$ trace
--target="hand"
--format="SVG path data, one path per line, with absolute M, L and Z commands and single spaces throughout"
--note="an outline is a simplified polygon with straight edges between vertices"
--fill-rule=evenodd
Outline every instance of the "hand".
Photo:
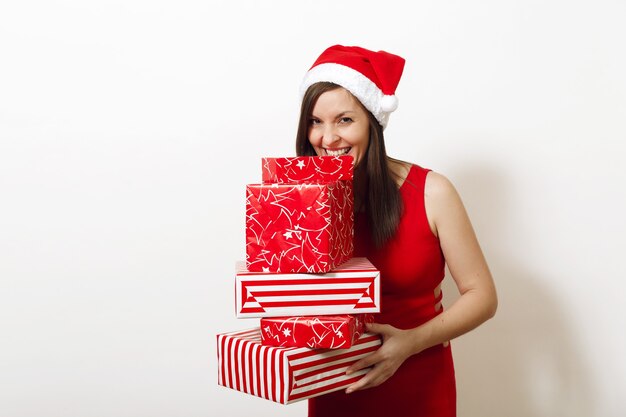
M 348 375 L 361 369 L 373 366 L 371 370 L 358 381 L 347 388 L 346 393 L 348 394 L 354 391 L 378 386 L 394 374 L 399 367 L 411 354 L 415 353 L 407 330 L 402 330 L 386 324 L 371 323 L 366 325 L 367 332 L 379 334 L 383 337 L 383 344 L 377 351 L 359 360 L 347 369 L 346 374 Z

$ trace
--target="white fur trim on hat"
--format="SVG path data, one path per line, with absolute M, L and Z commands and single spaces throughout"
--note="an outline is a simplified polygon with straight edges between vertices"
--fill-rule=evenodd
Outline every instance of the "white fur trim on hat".
M 349 67 L 340 64 L 330 63 L 324 63 L 316 66 L 310 69 L 305 76 L 300 87 L 300 97 L 302 98 L 310 86 L 318 82 L 331 82 L 340 85 L 354 95 L 374 116 L 383 127 L 386 127 L 390 113 L 396 109 L 398 105 L 398 99 L 394 96 L 385 96 L 377 85 L 361 73 Z

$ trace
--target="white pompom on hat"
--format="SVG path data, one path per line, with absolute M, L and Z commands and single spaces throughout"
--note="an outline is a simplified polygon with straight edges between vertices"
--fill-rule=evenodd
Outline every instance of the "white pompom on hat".
M 405 60 L 399 56 L 383 51 L 373 51 L 354 46 L 334 45 L 325 50 L 318 58 L 306 74 L 300 88 L 301 99 L 310 86 L 319 82 L 331 82 L 341 86 L 353 94 L 376 118 L 384 129 L 387 125 L 390 113 L 398 108 L 398 100 L 395 93 L 404 68 Z

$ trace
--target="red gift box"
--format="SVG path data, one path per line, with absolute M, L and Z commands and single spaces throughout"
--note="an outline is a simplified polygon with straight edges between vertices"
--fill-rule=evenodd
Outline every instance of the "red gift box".
M 357 315 L 310 316 L 261 318 L 260 323 L 262 345 L 267 346 L 342 349 L 351 348 L 365 331 L 365 323 L 373 323 L 373 315 L 369 314 Z
M 329 182 L 343 180 L 351 181 L 353 178 L 353 156 L 307 156 L 301 157 L 262 158 L 262 181 L 265 183 L 292 183 L 315 182 Z
M 364 369 L 347 376 L 345 372 L 350 365 L 377 350 L 381 343 L 380 336 L 366 333 L 349 349 L 328 349 L 286 348 L 262 346 L 259 328 L 217 335 L 218 371 L 218 383 L 223 386 L 256 396 L 280 403 L 285 404 L 321 395 L 348 387 L 368 372 L 369 368 Z
M 329 273 L 321 274 L 300 274 L 296 273 L 280 274 L 251 272 L 246 269 L 245 262 L 237 262 L 235 296 L 236 318 L 263 317 L 298 316 L 373 313 L 380 312 L 380 272 L 365 258 L 356 257 L 351 259 Z
M 256 272 L 296 272 L 325 273 L 349 259 L 353 252 L 353 207 L 352 184 L 346 181 L 314 184 L 253 184 L 247 186 L 246 205 L 246 258 L 248 270 Z

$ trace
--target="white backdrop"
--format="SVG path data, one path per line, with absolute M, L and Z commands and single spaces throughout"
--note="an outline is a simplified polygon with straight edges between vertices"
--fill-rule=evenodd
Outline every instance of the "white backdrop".
M 337 43 L 389 50 L 408 59 L 398 93 L 401 103 L 386 132 L 389 154 L 439 171 L 451 179 L 463 197 L 497 282 L 501 306 L 495 319 L 453 343 L 457 371 L 460 417 L 525 416 L 616 417 L 626 414 L 623 397 L 626 371 L 624 235 L 625 221 L 626 58 L 624 51 L 626 4 L 622 1 L 421 1 L 406 9 L 408 2 L 337 1 L 40 1 L 27 0 L 0 4 L 0 414 L 4 416 L 305 416 L 306 403 L 282 406 L 216 386 L 215 333 L 253 327 L 256 321 L 234 319 L 233 262 L 244 257 L 244 184 L 260 181 L 260 157 L 292 155 L 298 107 L 297 89 L 303 73 L 325 47 Z M 446 286 L 446 302 L 454 298 L 454 286 Z

